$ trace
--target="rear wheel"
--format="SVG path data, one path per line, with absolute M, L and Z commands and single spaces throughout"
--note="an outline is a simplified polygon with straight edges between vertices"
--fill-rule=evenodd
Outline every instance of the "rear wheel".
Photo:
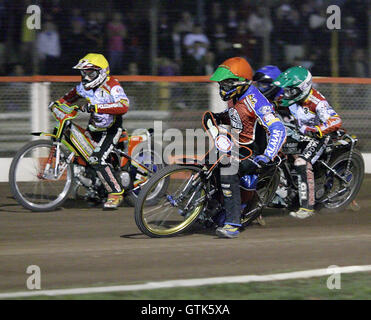
M 52 211 L 62 204 L 67 198 L 72 187 L 73 174 L 72 165 L 66 163 L 68 152 L 61 145 L 59 167 L 56 169 L 56 151 L 52 141 L 46 140 L 33 141 L 27 144 L 17 152 L 11 164 L 9 174 L 9 181 L 11 190 L 15 198 L 24 208 L 34 211 Z
M 134 160 L 142 164 L 147 168 L 151 170 L 153 173 L 148 172 L 140 171 L 140 168 L 136 169 L 137 173 L 135 175 L 135 181 L 133 181 L 134 188 L 128 192 L 125 196 L 125 202 L 130 206 L 135 207 L 140 192 L 144 186 L 146 184 L 153 174 L 159 171 L 164 168 L 164 164 L 162 160 L 162 156 L 155 152 L 155 150 L 160 150 L 162 149 L 155 148 L 153 142 L 151 150 L 146 149 L 147 143 L 143 141 L 144 148 L 137 148 L 138 152 L 134 152 L 133 157 Z M 158 202 L 158 198 L 162 195 L 167 186 L 168 178 L 159 183 L 156 187 L 148 196 L 146 200 L 148 204 L 154 204 Z
M 164 168 L 151 177 L 142 190 L 139 196 L 135 209 L 135 220 L 138 227 L 143 233 L 151 237 L 168 237 L 177 235 L 189 229 L 197 219 L 205 205 L 205 196 L 206 192 L 203 182 L 199 176 L 201 168 L 194 166 L 172 165 Z M 159 184 L 163 183 L 164 179 L 169 181 L 166 185 L 166 189 L 158 198 L 157 204 L 153 204 L 147 201 L 147 197 L 153 192 Z

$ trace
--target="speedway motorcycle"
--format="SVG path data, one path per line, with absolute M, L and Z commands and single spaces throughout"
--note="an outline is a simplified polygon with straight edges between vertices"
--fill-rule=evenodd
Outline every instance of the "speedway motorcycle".
M 225 214 L 222 206 L 223 200 L 223 195 L 220 185 L 220 176 L 222 168 L 234 157 L 232 150 L 235 145 L 238 155 L 234 161 L 250 160 L 253 151 L 246 146 L 239 145 L 237 139 L 218 126 L 211 112 L 207 111 L 203 116 L 203 122 L 204 129 L 209 135 L 212 147 L 201 159 L 193 158 L 187 158 L 179 159 L 178 163 L 166 167 L 154 174 L 141 191 L 135 206 L 135 220 L 138 227 L 143 233 L 151 237 L 170 237 L 188 231 L 194 223 L 198 222 L 204 227 L 209 228 L 224 224 Z M 275 161 L 263 168 L 259 169 L 259 176 L 253 181 L 247 175 L 241 179 L 241 222 L 243 227 L 247 226 L 260 216 L 262 209 L 268 205 L 274 196 L 280 180 L 276 171 L 281 160 L 277 156 Z M 164 185 L 166 180 L 166 190 L 160 195 L 157 204 L 147 203 L 148 196 L 160 185 Z M 253 184 L 258 192 L 249 192 L 253 188 Z
M 96 173 L 89 164 L 88 159 L 97 145 L 90 137 L 88 132 L 76 124 L 72 120 L 77 117 L 79 111 L 84 111 L 84 108 L 76 105 L 70 106 L 66 104 L 57 105 L 52 103 L 49 108 L 57 123 L 53 133 L 35 132 L 31 135 L 47 138 L 29 142 L 19 150 L 13 159 L 9 171 L 9 183 L 14 197 L 24 208 L 34 211 L 51 211 L 62 205 L 70 195 L 76 196 L 81 186 L 85 192 L 84 198 L 96 204 L 104 202 L 107 197 L 107 192 Z M 133 207 L 142 187 L 155 172 L 163 167 L 162 156 L 154 152 L 154 146 L 152 136 L 153 130 L 144 129 L 139 134 L 130 136 L 124 129 L 118 142 L 112 150 L 108 158 L 109 163 L 125 189 L 124 200 Z M 156 200 L 166 186 L 163 182 L 147 197 L 148 203 L 156 203 Z
M 358 141 L 356 137 L 348 134 L 345 130 L 341 129 L 337 131 L 325 136 L 321 142 L 320 155 L 313 165 L 314 178 L 315 182 L 315 211 L 321 210 L 331 212 L 338 212 L 346 208 L 353 202 L 361 187 L 364 177 L 364 160 L 361 153 L 356 147 Z M 300 191 L 298 183 L 298 176 L 294 166 L 295 156 L 299 155 L 305 146 L 310 144 L 314 146 L 320 141 L 316 138 L 301 134 L 294 123 L 285 123 L 287 134 L 287 141 L 282 150 L 281 156 L 282 160 L 276 173 L 280 176 L 280 181 L 276 191 L 276 195 L 269 206 L 276 207 L 286 208 L 291 211 L 298 209 L 299 205 L 298 195 Z
M 184 233 L 196 222 L 207 228 L 220 226 L 224 224 L 225 214 L 222 206 L 223 196 L 220 187 L 220 172 L 223 157 L 230 156 L 228 150 L 230 145 L 239 143 L 232 137 L 224 134 L 213 119 L 211 113 L 207 112 L 203 115 L 208 117 L 212 124 L 204 127 L 207 132 L 215 132 L 211 135 L 215 144 L 212 150 L 207 153 L 201 161 L 194 159 L 183 159 L 179 163 L 166 167 L 155 174 L 142 190 L 135 207 L 135 220 L 138 227 L 143 233 L 151 237 L 168 237 Z M 322 145 L 323 151 L 313 166 L 315 185 L 316 210 L 324 209 L 335 212 L 345 208 L 354 200 L 360 189 L 364 176 L 364 161 L 360 152 L 355 147 L 358 140 L 341 129 L 335 133 L 327 136 Z M 299 206 L 298 195 L 299 190 L 297 175 L 293 166 L 294 154 L 300 154 L 302 148 L 308 143 L 317 143 L 317 139 L 302 135 L 294 129 L 288 128 L 290 139 L 278 156 L 268 165 L 258 169 L 258 175 L 247 175 L 241 178 L 240 190 L 241 194 L 241 223 L 243 228 L 248 226 L 262 214 L 264 208 L 275 206 L 271 203 L 279 195 L 285 202 L 287 209 L 296 210 Z M 146 198 L 166 179 L 166 191 L 160 196 L 157 205 L 147 203 Z M 245 146 L 239 146 L 239 150 L 245 149 L 245 157 L 239 159 L 251 161 L 252 150 Z M 209 163 L 209 155 L 216 151 L 223 151 L 221 156 L 215 162 Z M 250 191 L 256 188 L 256 192 Z

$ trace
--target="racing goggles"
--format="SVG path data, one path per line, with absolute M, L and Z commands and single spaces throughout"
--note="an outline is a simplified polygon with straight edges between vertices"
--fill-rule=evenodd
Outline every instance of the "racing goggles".
M 81 70 L 80 71 L 81 75 L 84 80 L 91 81 L 97 78 L 99 74 L 99 71 L 94 69 L 83 69 Z
M 289 87 L 285 87 L 284 89 L 283 87 L 284 93 L 283 95 L 284 99 L 290 100 L 300 95 L 301 91 L 299 88 Z
M 219 82 L 220 89 L 226 92 L 231 92 L 229 91 L 234 90 L 239 86 L 247 84 L 245 81 L 240 81 L 236 79 L 231 78 Z

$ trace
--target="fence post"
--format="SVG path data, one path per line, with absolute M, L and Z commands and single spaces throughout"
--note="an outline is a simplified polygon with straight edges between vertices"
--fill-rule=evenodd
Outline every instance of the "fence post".
M 48 105 L 50 101 L 50 83 L 48 82 L 40 83 L 36 82 L 31 84 L 31 126 L 32 132 L 48 131 L 50 129 L 49 122 L 49 116 Z M 33 137 L 34 140 L 37 137 Z

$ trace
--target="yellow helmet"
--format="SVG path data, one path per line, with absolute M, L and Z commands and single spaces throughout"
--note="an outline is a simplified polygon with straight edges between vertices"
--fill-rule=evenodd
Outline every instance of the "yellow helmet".
M 110 73 L 109 68 L 109 64 L 106 58 L 101 54 L 94 53 L 90 53 L 79 60 L 78 64 L 72 68 L 80 70 L 82 77 L 82 82 L 85 89 L 91 89 L 100 86 L 105 80 Z

